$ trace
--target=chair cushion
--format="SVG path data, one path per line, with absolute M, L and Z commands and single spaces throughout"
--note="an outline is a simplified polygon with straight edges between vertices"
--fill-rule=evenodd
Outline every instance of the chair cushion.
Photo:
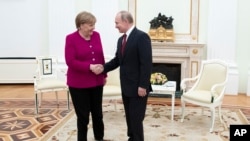
M 41 90 L 48 89 L 54 89 L 63 88 L 67 88 L 67 86 L 65 82 L 57 79 L 44 79 L 46 80 L 41 80 L 37 82 L 37 89 Z
M 207 103 L 211 103 L 211 97 L 212 99 L 211 94 L 211 92 L 210 91 L 198 90 L 193 90 L 195 91 L 188 92 L 183 94 L 182 97 L 185 97 L 183 98 L 194 100 L 200 102 Z
M 121 88 L 119 86 L 111 85 L 105 85 L 104 87 L 103 94 L 104 98 L 106 96 L 121 96 Z

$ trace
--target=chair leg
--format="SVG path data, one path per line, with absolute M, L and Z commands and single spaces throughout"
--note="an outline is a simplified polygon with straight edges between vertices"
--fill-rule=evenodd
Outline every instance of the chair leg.
M 35 93 L 35 114 L 38 114 L 38 95 L 39 94 Z
M 210 132 L 213 132 L 214 125 L 215 117 L 215 108 L 210 108 L 211 112 L 211 125 Z
M 223 123 L 222 118 L 221 110 L 221 106 L 219 106 L 218 109 L 219 118 L 221 123 Z
M 56 95 L 57 105 L 59 106 L 58 94 L 57 90 L 55 93 Z
M 40 98 L 38 104 L 40 109 L 42 101 L 43 97 L 43 93 L 40 93 Z
M 185 121 L 184 120 L 185 107 L 185 103 L 182 99 L 181 102 L 182 109 L 181 116 L 181 122 Z

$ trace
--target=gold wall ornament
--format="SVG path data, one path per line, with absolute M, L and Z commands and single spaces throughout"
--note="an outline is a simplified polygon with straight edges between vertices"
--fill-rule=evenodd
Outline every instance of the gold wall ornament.
M 161 26 L 156 29 L 150 29 L 148 34 L 149 34 L 150 37 L 152 41 L 162 41 L 160 42 L 165 41 L 169 41 L 174 42 L 174 33 L 173 29 L 165 29 L 165 28 Z
M 198 53 L 198 49 L 194 49 L 192 50 L 193 54 L 197 54 Z
M 192 36 L 192 40 L 196 40 L 197 39 L 196 36 Z
M 161 41 L 161 42 L 165 41 L 169 41 L 174 42 L 174 38 L 173 25 L 172 23 L 174 19 L 173 20 L 172 16 L 168 17 L 163 14 L 159 13 L 157 17 L 155 17 L 149 22 L 150 24 L 149 37 L 150 35 L 151 40 L 156 41 Z

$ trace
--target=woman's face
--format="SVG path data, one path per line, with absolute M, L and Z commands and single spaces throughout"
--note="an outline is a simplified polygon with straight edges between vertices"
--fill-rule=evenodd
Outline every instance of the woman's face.
M 86 36 L 91 36 L 92 35 L 95 28 L 95 24 L 85 23 L 80 25 L 80 30 L 79 28 L 80 32 L 81 32 Z

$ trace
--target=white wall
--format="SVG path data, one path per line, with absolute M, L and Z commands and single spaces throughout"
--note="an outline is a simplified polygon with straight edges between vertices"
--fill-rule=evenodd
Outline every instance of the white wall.
M 238 0 L 238 19 L 236 19 L 237 21 L 237 43 L 236 58 L 238 66 L 239 74 L 239 93 L 246 93 L 247 89 L 250 96 L 250 72 L 249 74 L 250 68 L 250 54 L 249 56 L 250 50 L 250 43 L 249 39 L 250 35 L 250 10 L 249 5 L 250 7 L 250 1 L 248 0 Z
M 46 53 L 48 50 L 47 29 L 48 19 L 46 15 L 48 6 L 47 5 L 47 1 L 43 0 L 17 0 L 19 1 L 11 0 L 0 0 L 0 19 L 1 23 L 0 30 L 0 44 L 1 42 L 0 51 L 0 57 L 32 57 L 36 55 Z
M 119 1 L 115 0 L 104 1 L 96 0 L 92 0 L 92 13 L 96 16 L 97 20 L 96 26 L 96 30 L 100 33 L 104 51 L 104 54 L 113 55 L 115 55 L 114 54 L 116 50 L 116 45 L 119 34 L 120 35 L 116 28 L 115 27 L 115 21 L 114 19 L 117 11 L 119 11 Z
M 75 19 L 75 1 L 71 0 L 48 0 L 48 30 L 48 46 L 49 50 L 48 54 L 52 55 L 59 56 L 59 60 L 64 60 L 64 55 L 65 37 L 66 35 L 76 30 L 74 21 Z M 60 3 L 60 6 L 58 6 L 58 3 Z

